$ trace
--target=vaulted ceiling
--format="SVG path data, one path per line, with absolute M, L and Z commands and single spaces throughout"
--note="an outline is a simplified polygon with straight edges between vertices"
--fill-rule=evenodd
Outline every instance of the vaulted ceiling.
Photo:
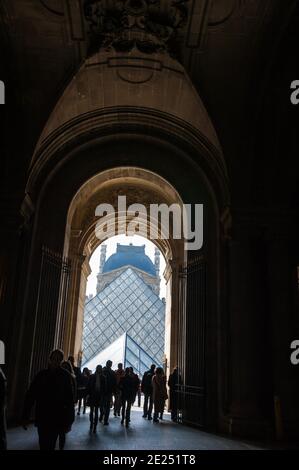
M 270 141 L 277 130 L 277 120 L 281 110 L 281 119 L 286 123 L 294 111 L 289 109 L 288 88 L 298 68 L 298 54 L 286 38 L 298 41 L 299 12 L 297 0 L 184 0 L 189 12 L 188 20 L 179 33 L 178 58 L 184 65 L 207 108 L 215 127 L 222 145 L 230 176 L 232 194 L 236 205 L 248 204 L 250 198 L 257 194 L 266 202 L 265 187 L 271 156 L 276 167 L 270 169 L 275 188 L 280 164 L 278 155 L 273 156 L 279 144 Z M 1 129 L 6 146 L 2 167 L 2 192 L 9 192 L 9 185 L 14 184 L 17 192 L 22 193 L 30 160 L 39 136 L 59 96 L 86 56 L 89 49 L 89 27 L 83 13 L 83 0 L 1 0 L 0 9 L 0 78 L 5 80 L 7 88 L 6 123 Z M 284 140 L 296 139 L 289 127 L 281 130 L 286 133 Z M 293 171 L 287 173 L 295 187 L 299 174 Z M 291 147 L 283 158 L 287 161 L 289 153 L 295 152 Z

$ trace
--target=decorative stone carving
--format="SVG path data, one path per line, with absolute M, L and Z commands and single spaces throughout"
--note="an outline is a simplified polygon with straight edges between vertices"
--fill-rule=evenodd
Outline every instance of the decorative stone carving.
M 62 4 L 61 0 L 40 0 L 40 2 L 44 8 L 54 15 L 60 16 L 64 16 L 63 2 Z
M 231 19 L 234 14 L 241 11 L 247 0 L 228 0 L 224 3 L 223 0 L 212 0 L 209 14 L 209 18 L 208 25 L 214 27 L 219 26 Z
M 99 49 L 101 48 L 108 49 L 112 48 L 118 52 L 129 52 L 135 47 L 140 51 L 148 54 L 160 51 L 166 51 L 170 53 L 174 53 L 176 48 L 176 40 L 178 31 L 182 26 L 186 24 L 188 16 L 188 8 L 187 4 L 190 0 L 85 0 L 84 7 L 84 15 L 90 27 L 91 41 L 93 47 Z

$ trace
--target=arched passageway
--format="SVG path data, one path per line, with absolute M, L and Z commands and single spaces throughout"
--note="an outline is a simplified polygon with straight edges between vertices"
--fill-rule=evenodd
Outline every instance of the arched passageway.
M 31 375 L 46 364 L 48 351 L 54 344 L 63 347 L 67 353 L 78 355 L 82 335 L 83 299 L 90 255 L 99 242 L 95 235 L 96 218 L 95 210 L 98 203 L 107 203 L 115 207 L 118 194 L 126 195 L 129 204 L 140 203 L 147 207 L 151 204 L 203 204 L 204 243 L 200 251 L 186 251 L 184 241 L 171 236 L 166 241 L 159 236 L 155 242 L 166 258 L 168 271 L 167 353 L 170 368 L 177 364 L 182 368 L 184 379 L 180 397 L 183 421 L 212 429 L 225 425 L 223 420 L 228 389 L 226 312 L 224 298 L 224 253 L 222 244 L 229 215 L 227 208 L 229 198 L 225 166 L 217 138 L 204 106 L 181 65 L 163 54 L 153 54 L 150 64 L 138 54 L 133 53 L 131 61 L 124 60 L 122 53 L 101 52 L 88 59 L 68 86 L 49 119 L 35 151 L 29 176 L 23 211 L 27 218 L 29 253 L 29 266 L 22 312 L 23 329 L 14 357 L 24 365 L 22 376 L 16 374 L 13 381 L 15 385 L 11 395 L 12 408 L 17 415 L 19 396 L 23 394 Z M 112 91 L 108 85 L 101 90 L 96 86 L 99 76 L 107 84 L 116 79 L 118 86 Z M 145 230 L 149 226 L 146 216 L 143 222 Z M 169 79 L 176 85 L 168 88 Z M 49 275 L 48 264 L 54 273 Z

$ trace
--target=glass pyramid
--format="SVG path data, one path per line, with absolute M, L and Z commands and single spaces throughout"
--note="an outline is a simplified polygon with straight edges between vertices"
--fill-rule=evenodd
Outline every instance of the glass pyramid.
M 126 333 L 121 336 L 104 350 L 102 351 L 89 361 L 82 366 L 94 371 L 95 371 L 97 365 L 105 366 L 108 359 L 111 360 L 113 364 L 113 369 L 116 369 L 118 363 L 122 363 L 126 367 L 133 367 L 135 373 L 142 377 L 145 371 L 149 370 L 150 366 L 154 363 L 158 366 L 162 366 L 150 356 Z
M 83 336 L 83 354 L 82 363 L 86 364 L 120 337 L 127 332 L 131 339 L 151 357 L 157 364 L 161 364 L 164 351 L 165 319 L 165 305 L 162 301 L 144 281 L 133 268 L 129 267 L 124 271 L 85 305 Z

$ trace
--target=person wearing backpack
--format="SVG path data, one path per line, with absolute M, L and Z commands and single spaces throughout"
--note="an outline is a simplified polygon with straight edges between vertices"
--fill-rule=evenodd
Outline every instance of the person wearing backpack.
M 155 368 L 156 368 L 155 364 L 152 364 L 150 369 L 144 373 L 142 380 L 141 387 L 141 391 L 142 391 L 144 395 L 144 399 L 143 418 L 147 418 L 148 420 L 152 420 L 153 398 L 153 394 L 152 379 L 155 373 Z

